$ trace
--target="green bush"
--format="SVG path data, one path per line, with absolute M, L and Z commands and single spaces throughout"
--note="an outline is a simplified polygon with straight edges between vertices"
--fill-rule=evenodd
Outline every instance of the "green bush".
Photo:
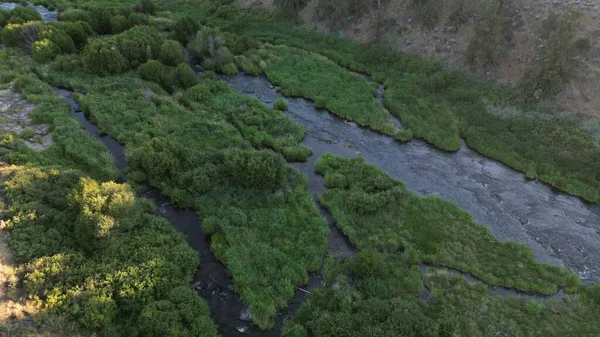
M 559 15 L 549 17 L 548 22 L 550 22 L 542 31 L 543 35 L 547 37 L 539 56 L 539 61 L 528 68 L 519 85 L 520 96 L 525 100 L 535 100 L 553 97 L 561 91 L 564 85 L 572 75 L 573 64 L 572 59 L 577 49 L 574 43 L 574 39 L 580 27 L 580 13 L 572 9 L 569 9 Z
M 26 22 L 37 21 L 43 21 L 38 11 L 31 7 L 27 6 L 17 6 L 10 12 L 10 16 L 9 23 L 17 24 L 21 24 Z
M 139 67 L 138 72 L 141 78 L 147 81 L 151 81 L 160 85 L 164 88 L 168 90 L 172 88 L 173 84 L 173 80 L 170 73 L 169 69 L 163 64 L 156 60 L 150 60 Z
M 68 10 L 60 13 L 57 20 L 64 21 L 76 22 L 78 21 L 89 22 L 87 23 L 91 22 L 90 16 L 88 12 L 84 10 L 80 9 L 70 9 Z
M 73 40 L 64 30 L 57 27 L 53 25 L 47 25 L 42 28 L 40 35 L 41 39 L 47 39 L 53 42 L 59 49 L 60 53 L 73 53 L 76 51 L 75 44 Z
M 160 56 L 161 48 L 164 39 L 156 29 L 146 26 L 136 26 L 122 33 L 111 38 L 115 43 L 119 51 L 129 62 L 129 66 L 134 69 L 138 67 L 149 60 Z
M 127 59 L 118 51 L 116 47 L 106 41 L 101 39 L 91 41 L 85 46 L 82 57 L 82 64 L 87 71 L 91 73 L 103 76 L 122 73 L 128 69 L 129 65 Z
M 111 30 L 112 34 L 117 34 L 125 31 L 131 28 L 132 26 L 129 21 L 125 16 L 121 15 L 117 15 L 112 17 L 111 18 Z
M 93 35 L 93 30 L 89 24 L 89 23 L 82 21 L 78 21 L 76 22 L 56 22 L 49 25 L 49 26 L 58 28 L 60 30 L 64 31 L 72 40 L 76 48 L 81 48 L 87 43 L 87 39 Z
M 209 319 L 210 315 L 209 309 L 205 301 L 200 298 L 196 292 L 188 287 L 179 287 L 170 291 L 167 295 L 164 300 L 154 302 L 147 305 L 141 313 L 140 318 L 140 331 L 143 336 L 150 337 L 177 336 L 183 337 L 188 336 L 208 337 L 217 336 L 217 330 L 213 322 Z
M 233 62 L 233 56 L 225 44 L 223 36 L 219 34 L 218 30 L 210 29 L 202 29 L 188 45 L 188 50 L 195 61 L 201 64 L 203 68 L 210 70 L 218 70 L 223 71 L 225 66 Z
M 478 19 L 474 27 L 474 34 L 466 50 L 466 59 L 468 63 L 480 67 L 485 67 L 497 64 L 502 56 L 505 47 L 505 43 L 503 35 L 503 27 L 504 17 L 500 7 L 500 3 L 487 0 L 482 5 Z
M 139 13 L 133 13 L 128 16 L 129 23 L 131 27 L 139 25 L 146 25 L 149 23 L 149 19 L 147 15 Z
M 276 189 L 283 187 L 286 168 L 285 162 L 279 155 L 274 155 L 266 151 L 254 151 L 232 150 L 227 154 L 224 164 L 225 169 L 234 183 L 246 188 L 263 189 Z
M 110 10 L 103 8 L 98 8 L 96 7 L 89 10 L 89 22 L 96 33 L 102 35 L 113 34 L 112 27 L 112 18 L 113 16 Z
M 273 108 L 277 110 L 284 111 L 288 110 L 288 102 L 282 99 L 278 99 L 274 102 L 273 107 Z
M 238 70 L 235 64 L 233 63 L 229 63 L 227 64 L 221 68 L 221 71 L 225 74 L 231 76 L 237 74 Z
M 4 27 L 7 23 L 8 22 L 9 14 L 7 11 L 0 10 L 0 28 Z
M 186 89 L 190 88 L 194 86 L 199 83 L 199 78 L 197 74 L 193 71 L 187 63 L 180 63 L 173 71 L 172 77 L 178 87 L 182 89 Z
M 161 46 L 160 55 L 160 59 L 163 64 L 170 66 L 176 66 L 181 63 L 185 61 L 185 52 L 183 48 L 180 43 L 174 40 L 165 40 Z
M 153 0 L 139 0 L 133 5 L 133 9 L 135 12 L 148 14 L 152 15 L 156 13 L 157 7 Z
M 49 39 L 45 38 L 34 42 L 32 50 L 32 56 L 34 60 L 38 62 L 43 63 L 49 62 L 55 59 L 57 55 L 61 53 L 61 48 L 55 43 Z
M 67 72 L 69 73 L 78 70 L 80 67 L 80 62 L 79 58 L 75 55 L 71 54 L 72 55 L 58 55 L 53 63 L 53 67 L 56 71 Z
M 185 45 L 194 39 L 201 26 L 200 25 L 197 19 L 191 16 L 180 16 L 175 22 L 173 26 L 172 38 L 176 40 Z
M 396 133 L 395 138 L 397 141 L 402 142 L 408 142 L 413 139 L 414 135 L 412 131 L 410 129 L 404 128 L 403 129 Z
M 2 43 L 8 47 L 15 47 L 19 46 L 21 41 L 20 36 L 20 32 L 23 24 L 9 24 L 3 28 L 1 34 Z

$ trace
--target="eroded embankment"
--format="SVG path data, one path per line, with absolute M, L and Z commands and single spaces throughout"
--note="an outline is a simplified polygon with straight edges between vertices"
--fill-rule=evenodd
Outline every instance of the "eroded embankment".
M 584 282 L 589 283 L 600 280 L 600 206 L 583 204 L 578 198 L 558 193 L 545 184 L 528 180 L 521 174 L 499 163 L 482 156 L 463 145 L 457 153 L 447 153 L 436 149 L 422 141 L 414 140 L 407 144 L 400 144 L 393 139 L 356 126 L 315 107 L 312 102 L 301 98 L 288 98 L 289 105 L 288 116 L 305 127 L 307 134 L 304 144 L 312 148 L 314 153 L 307 163 L 294 165 L 309 177 L 309 188 L 312 193 L 320 193 L 323 188 L 313 172 L 314 162 L 325 153 L 331 153 L 343 157 L 361 157 L 396 178 L 405 182 L 409 190 L 424 195 L 436 194 L 470 213 L 476 221 L 489 227 L 496 238 L 524 243 L 531 247 L 538 262 L 566 266 L 578 274 Z M 263 77 L 256 77 L 245 74 L 239 74 L 228 79 L 229 84 L 240 92 L 256 97 L 269 107 L 276 99 L 284 97 Z

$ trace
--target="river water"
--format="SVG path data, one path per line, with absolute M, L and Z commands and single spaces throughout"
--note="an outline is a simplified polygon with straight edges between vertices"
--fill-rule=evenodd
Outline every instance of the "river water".
M 56 21 L 58 12 L 55 10 L 49 10 L 43 6 L 38 6 L 28 1 L 27 5 L 34 8 L 35 9 L 39 12 L 44 22 L 47 22 Z M 0 8 L 7 10 L 11 10 L 18 6 L 21 6 L 21 4 L 12 2 L 0 2 Z
M 460 150 L 454 153 L 440 151 L 420 140 L 414 140 L 406 144 L 400 144 L 392 138 L 378 134 L 341 119 L 324 110 L 317 109 L 312 101 L 301 98 L 285 98 L 289 104 L 288 116 L 305 127 L 306 137 L 304 144 L 312 148 L 314 153 L 307 163 L 294 165 L 309 176 L 309 189 L 317 194 L 323 191 L 322 178 L 314 173 L 314 164 L 324 153 L 332 153 L 344 157 L 360 157 L 383 170 L 393 177 L 404 181 L 410 190 L 422 195 L 437 195 L 456 204 L 462 209 L 471 214 L 476 221 L 488 227 L 498 240 L 510 240 L 520 242 L 532 247 L 537 262 L 566 266 L 578 274 L 583 281 L 589 283 L 600 280 L 600 205 L 588 205 L 575 197 L 556 192 L 546 184 L 528 180 L 522 174 L 477 153 L 463 144 Z M 270 108 L 276 99 L 284 97 L 263 77 L 256 77 L 246 74 L 239 74 L 226 79 L 237 91 L 257 98 Z

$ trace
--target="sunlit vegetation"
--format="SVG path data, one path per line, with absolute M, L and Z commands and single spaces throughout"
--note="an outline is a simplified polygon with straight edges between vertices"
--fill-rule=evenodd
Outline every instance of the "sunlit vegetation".
M 105 147 L 97 142 L 81 128 L 79 123 L 69 117 L 69 107 L 64 101 L 55 95 L 50 86 L 38 79 L 31 71 L 33 64 L 30 59 L 18 52 L 10 50 L 0 51 L 0 70 L 2 74 L 1 81 L 5 83 L 13 82 L 13 89 L 35 104 L 36 108 L 31 112 L 34 122 L 53 125 L 52 136 L 54 140 L 54 144 L 42 154 L 29 149 L 22 140 L 10 134 L 3 135 L 0 147 L 0 160 L 16 164 L 33 163 L 37 165 L 60 165 L 64 167 L 77 168 L 98 179 L 115 179 L 118 175 L 114 166 L 113 159 L 107 151 Z
M 147 202 L 136 198 L 129 186 L 111 182 L 101 183 L 86 177 L 83 172 L 56 168 L 16 170 L 11 180 L 5 183 L 5 192 L 11 205 L 8 210 L 11 220 L 8 225 L 11 234 L 10 243 L 19 262 L 25 265 L 21 276 L 27 295 L 46 310 L 69 316 L 85 329 L 96 330 L 104 334 L 127 336 L 138 335 L 147 324 L 180 324 L 181 318 L 175 317 L 163 322 L 144 322 L 140 313 L 152 311 L 159 301 L 167 303 L 182 301 L 196 303 L 196 317 L 190 322 L 201 326 L 202 336 L 216 336 L 216 330 L 208 315 L 208 308 L 187 285 L 198 262 L 197 255 L 166 221 L 152 215 L 153 206 Z M 171 294 L 173 288 L 185 287 L 179 291 L 177 300 Z M 182 312 L 189 317 L 193 312 Z
M 365 164 L 362 159 L 342 159 L 327 154 L 317 164 L 316 171 L 325 177 L 325 184 L 329 189 L 320 197 L 320 201 L 331 213 L 337 225 L 359 249 L 375 249 L 391 253 L 409 250 L 416 252 L 423 263 L 448 267 L 472 274 L 490 284 L 500 285 L 537 293 L 552 294 L 564 287 L 574 288 L 578 286 L 578 277 L 561 268 L 535 263 L 530 249 L 523 245 L 510 242 L 502 243 L 496 240 L 487 228 L 474 222 L 470 215 L 460 210 L 453 204 L 435 197 L 420 197 L 408 191 L 402 182 L 390 178 L 376 167 Z
M 165 220 L 155 217 L 153 205 L 136 197 L 131 186 L 110 182 L 118 176 L 112 159 L 105 147 L 95 140 L 68 113 L 68 106 L 33 71 L 34 65 L 28 57 L 18 52 L 6 50 L 1 53 L 3 81 L 12 81 L 15 90 L 38 106 L 32 113 L 35 121 L 52 124 L 55 143 L 48 149 L 38 153 L 25 147 L 21 139 L 5 134 L 0 145 L 0 161 L 24 166 L 4 167 L 1 172 L 2 192 L 8 202 L 2 212 L 5 228 L 10 234 L 10 245 L 17 260 L 22 266 L 19 272 L 20 292 L 41 309 L 39 320 L 25 330 L 2 327 L 7 333 L 31 333 L 53 329 L 60 334 L 69 332 L 73 323 L 79 330 L 114 336 L 162 336 L 161 332 L 168 331 L 184 336 L 217 336 L 216 328 L 209 315 L 207 304 L 188 286 L 198 263 L 198 256 Z

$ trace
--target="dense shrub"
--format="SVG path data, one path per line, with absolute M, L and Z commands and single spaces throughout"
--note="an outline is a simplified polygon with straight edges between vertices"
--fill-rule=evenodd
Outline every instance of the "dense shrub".
M 285 161 L 279 156 L 271 154 L 267 151 L 252 151 L 232 150 L 227 155 L 224 163 L 225 169 L 234 183 L 246 188 L 265 189 L 277 189 L 283 186 L 286 169 Z
M 0 8 L 0 28 L 4 27 L 8 22 L 9 16 L 10 18 L 10 13 L 7 11 Z
M 343 27 L 344 23 L 349 21 L 350 18 L 354 20 L 358 19 L 368 12 L 370 2 L 358 0 L 319 0 L 317 3 L 316 14 L 318 17 L 326 21 L 331 28 L 336 29 Z M 299 6 L 294 4 L 302 4 L 302 1 L 296 1 L 286 0 L 289 2 L 295 7 Z M 291 7 L 289 4 L 287 7 Z
M 53 65 L 53 69 L 64 72 L 72 72 L 77 70 L 80 66 L 80 62 L 79 58 L 75 55 L 58 55 L 55 60 Z
M 53 42 L 59 49 L 60 53 L 73 53 L 76 51 L 75 44 L 72 38 L 64 30 L 53 25 L 45 25 L 41 31 L 40 36 L 43 39 L 47 39 Z
M 128 16 L 128 20 L 131 27 L 138 25 L 146 25 L 150 22 L 148 16 L 140 13 L 133 13 Z
M 43 63 L 49 62 L 55 59 L 58 54 L 60 54 L 61 50 L 60 46 L 59 46 L 48 38 L 44 38 L 35 42 L 32 49 L 32 56 L 34 60 L 38 62 Z
M 526 100 L 545 98 L 553 97 L 561 91 L 563 86 L 572 75 L 573 63 L 571 58 L 577 50 L 574 44 L 574 38 L 578 31 L 580 25 L 579 21 L 580 13 L 569 8 L 568 10 L 559 15 L 549 17 L 547 26 L 542 28 L 542 35 L 547 37 L 543 47 L 541 48 L 538 62 L 529 66 L 519 86 L 521 96 Z
M 256 49 L 260 48 L 260 42 L 244 34 L 235 38 L 234 42 L 228 48 L 236 55 L 242 55 L 247 51 L 252 49 Z
M 156 60 L 150 60 L 140 66 L 138 70 L 139 74 L 142 79 L 156 83 L 166 88 L 171 88 L 172 84 L 172 81 L 168 67 L 167 67 L 160 62 Z
M 225 66 L 233 62 L 233 57 L 230 51 L 225 45 L 223 36 L 219 34 L 218 30 L 210 29 L 202 29 L 188 45 L 188 50 L 195 61 L 201 64 L 203 68 L 210 70 L 218 70 L 223 71 Z
M 442 13 L 443 9 L 443 2 L 436 0 L 411 0 L 414 9 L 417 17 L 420 22 L 426 27 L 430 29 L 434 28 L 438 21 Z
M 10 12 L 10 16 L 9 23 L 17 24 L 21 24 L 26 22 L 37 21 L 43 21 L 38 11 L 31 7 L 27 6 L 17 6 Z
M 234 75 L 239 71 L 234 63 L 229 63 L 227 64 L 221 68 L 221 71 L 225 74 L 230 76 Z
M 2 43 L 6 46 L 11 47 L 15 47 L 19 46 L 20 42 L 20 32 L 23 24 L 9 24 L 3 28 L 1 34 Z
M 91 25 L 95 32 L 101 35 L 113 34 L 112 27 L 112 14 L 110 10 L 102 8 L 96 8 L 96 7 L 89 10 L 89 17 L 90 17 L 89 21 Z
M 181 16 L 174 23 L 173 27 L 172 38 L 176 40 L 185 45 L 195 38 L 197 32 L 200 30 L 200 25 L 197 19 L 191 16 Z
M 157 8 L 157 7 L 153 0 L 139 0 L 133 5 L 133 9 L 135 12 L 148 14 L 152 15 L 156 12 Z
M 50 24 L 51 28 L 53 26 L 65 32 L 72 40 L 77 48 L 81 48 L 87 43 L 87 39 L 93 35 L 93 30 L 90 24 L 81 20 L 76 22 L 57 22 Z
M 482 8 L 477 22 L 474 27 L 474 34 L 466 50 L 466 61 L 479 67 L 484 67 L 497 64 L 505 48 L 505 42 L 502 34 L 504 17 L 500 9 L 500 3 L 487 0 L 481 3 Z
M 163 64 L 170 66 L 175 66 L 185 61 L 185 57 L 184 56 L 185 52 L 183 48 L 180 43 L 174 40 L 165 40 L 161 46 L 160 55 L 160 59 Z
M 199 80 L 198 76 L 190 67 L 187 63 L 180 63 L 173 71 L 171 76 L 178 87 L 183 89 L 187 89 L 192 87 L 198 84 Z
M 70 9 L 68 10 L 60 13 L 58 17 L 59 21 L 66 21 L 75 22 L 80 21 L 87 22 L 91 22 L 90 16 L 88 12 L 88 11 L 83 10 L 79 9 Z
M 176 336 L 183 337 L 195 337 L 216 336 L 217 332 L 214 323 L 209 319 L 210 315 L 209 309 L 206 303 L 191 289 L 187 287 L 179 287 L 170 291 L 164 300 L 154 302 L 147 305 L 141 313 L 140 318 L 140 331 L 143 336 L 150 337 Z
M 125 31 L 131 28 L 132 26 L 129 21 L 125 16 L 121 15 L 116 15 L 112 17 L 111 18 L 111 28 L 112 34 L 117 34 Z
M 146 26 L 136 26 L 112 38 L 121 54 L 128 60 L 130 67 L 135 69 L 140 65 L 153 58 L 157 58 L 160 56 L 161 46 L 164 39 L 156 29 Z
M 101 39 L 97 39 L 92 41 L 85 46 L 82 58 L 82 63 L 88 72 L 102 76 L 121 73 L 127 70 L 129 66 L 129 64 L 127 60 L 113 45 L 106 41 Z

